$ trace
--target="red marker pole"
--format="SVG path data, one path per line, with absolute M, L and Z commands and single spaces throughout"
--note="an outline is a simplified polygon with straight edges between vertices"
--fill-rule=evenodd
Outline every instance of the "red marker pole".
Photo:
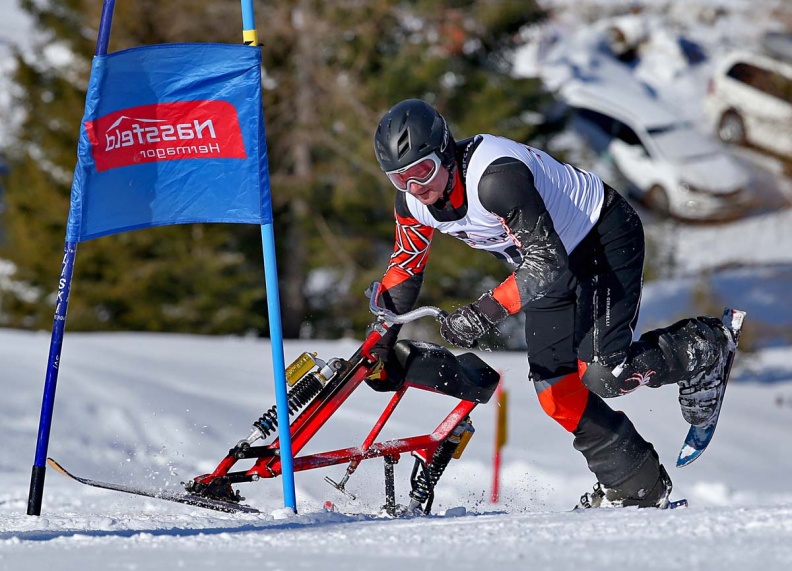
M 496 429 L 495 450 L 493 460 L 493 479 L 491 499 L 491 503 L 498 503 L 499 499 L 500 487 L 501 448 L 505 445 L 507 440 L 508 398 L 508 393 L 503 388 L 503 377 L 501 373 L 501 379 L 495 391 L 497 408 L 496 417 Z

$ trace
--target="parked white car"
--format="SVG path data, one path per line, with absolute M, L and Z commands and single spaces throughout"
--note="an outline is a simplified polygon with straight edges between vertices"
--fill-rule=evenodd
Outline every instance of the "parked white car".
M 750 202 L 750 173 L 717 140 L 696 130 L 692 124 L 654 98 L 637 89 L 595 82 L 589 83 L 578 82 L 565 86 L 560 95 L 572 109 L 572 127 L 582 135 L 596 152 L 611 158 L 615 166 L 633 188 L 627 190 L 660 214 L 691 220 L 714 220 L 739 216 Z
M 709 83 L 708 93 L 705 102 L 705 110 L 721 140 L 735 144 L 751 144 L 778 155 L 792 157 L 792 62 L 763 55 L 744 53 L 733 53 L 725 58 L 717 65 Z

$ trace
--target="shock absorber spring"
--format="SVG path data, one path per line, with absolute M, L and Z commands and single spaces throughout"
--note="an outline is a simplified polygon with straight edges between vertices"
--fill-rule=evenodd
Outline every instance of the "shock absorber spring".
M 288 393 L 287 399 L 289 414 L 292 415 L 304 406 L 320 392 L 324 385 L 315 373 L 310 373 L 297 382 Z M 266 437 L 277 429 L 278 424 L 277 415 L 277 405 L 273 405 L 270 409 L 263 413 L 259 419 L 253 423 L 253 427 L 262 433 L 260 437 Z
M 409 495 L 411 499 L 409 510 L 412 514 L 417 510 L 421 510 L 426 514 L 430 513 L 432 503 L 434 495 L 434 488 L 462 442 L 467 432 L 468 439 L 474 430 L 469 416 L 458 425 L 446 439 L 438 446 L 429 463 L 422 467 L 420 460 L 416 459 L 416 464 L 411 479 L 412 489 Z M 421 507 L 425 501 L 425 506 Z
M 423 504 L 432 494 L 436 485 L 453 456 L 455 450 L 459 443 L 459 440 L 454 441 L 449 437 L 439 445 L 434 454 L 431 461 L 423 469 L 419 469 L 413 481 L 412 490 L 409 495 L 412 501 L 418 504 Z

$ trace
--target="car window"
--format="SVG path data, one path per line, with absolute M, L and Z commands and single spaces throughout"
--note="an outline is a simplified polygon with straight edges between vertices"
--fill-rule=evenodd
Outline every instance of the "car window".
M 594 124 L 606 134 L 612 137 L 614 129 L 614 119 L 603 114 L 589 109 L 579 109 L 578 114 L 580 118 Z
M 732 66 L 726 74 L 729 77 L 746 84 L 751 85 L 753 80 L 753 77 L 757 70 L 756 66 L 740 62 Z
M 732 78 L 748 85 L 767 94 L 786 101 L 792 101 L 792 79 L 786 77 L 773 71 L 762 68 L 748 63 L 741 62 L 736 64 L 728 71 L 727 75 Z
M 641 142 L 638 136 L 632 128 L 623 123 L 618 121 L 614 121 L 615 131 L 613 135 L 622 141 L 632 146 L 641 145 Z
M 633 129 L 624 123 L 610 116 L 588 109 L 578 109 L 578 116 L 582 119 L 594 125 L 610 138 L 615 138 L 620 140 L 633 147 L 640 147 L 645 153 L 649 154 L 637 134 Z
M 768 78 L 767 93 L 787 102 L 792 102 L 792 79 L 783 76 L 783 75 L 773 72 L 768 72 Z

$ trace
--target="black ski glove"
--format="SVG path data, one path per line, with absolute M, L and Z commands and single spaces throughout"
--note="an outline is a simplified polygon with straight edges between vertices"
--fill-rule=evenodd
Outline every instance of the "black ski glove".
M 460 347 L 468 349 L 473 348 L 480 337 L 490 331 L 494 325 L 506 318 L 508 314 L 507 310 L 488 292 L 475 302 L 459 308 L 447 316 L 442 322 L 440 331 L 443 338 L 447 341 Z

